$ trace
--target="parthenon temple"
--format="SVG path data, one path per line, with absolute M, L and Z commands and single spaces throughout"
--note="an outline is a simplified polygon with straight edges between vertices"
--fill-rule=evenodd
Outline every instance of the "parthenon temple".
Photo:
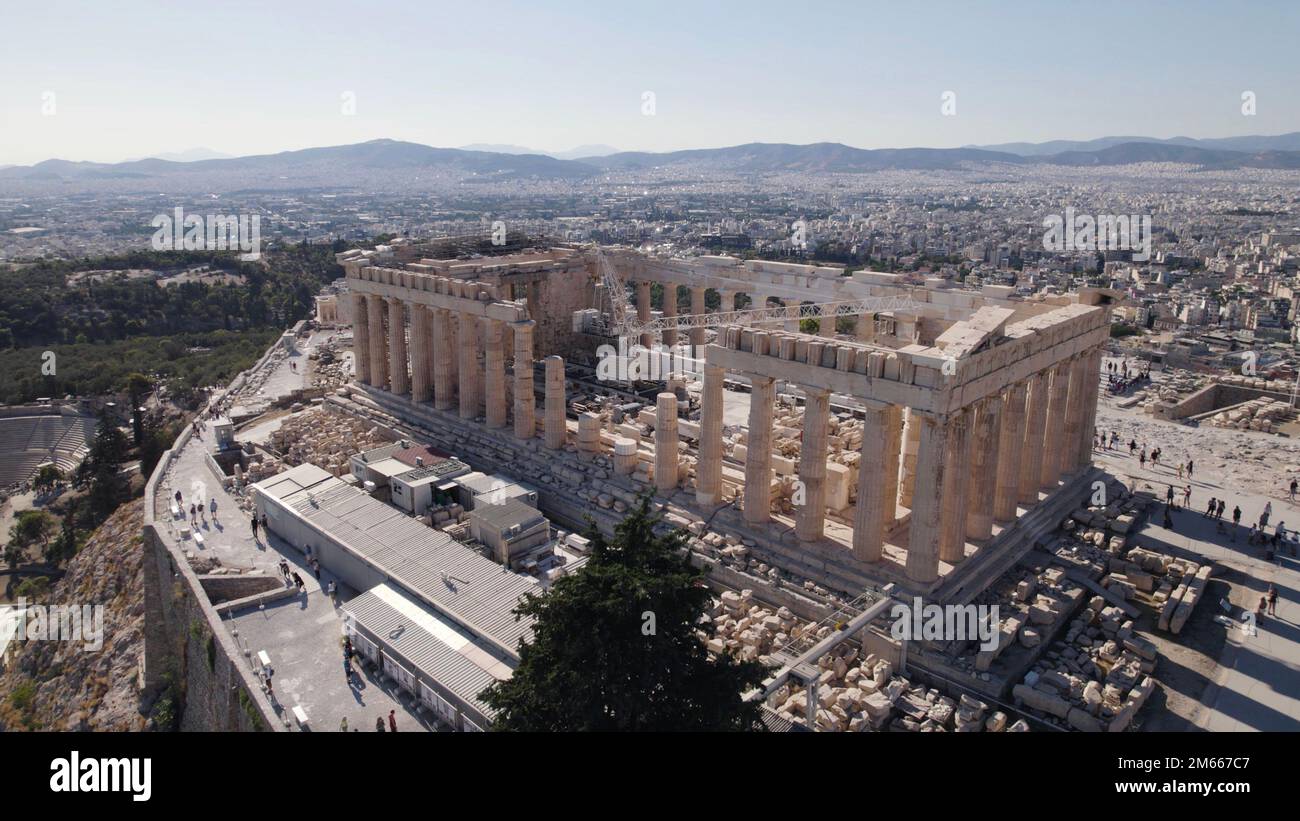
M 1058 514 L 1047 515 L 1057 494 L 1089 483 L 1099 377 L 1115 294 L 1102 288 L 1031 300 L 996 285 L 972 291 L 944 280 L 909 281 L 904 275 L 721 257 L 662 259 L 618 248 L 560 247 L 493 257 L 438 260 L 416 245 L 342 254 L 349 293 L 339 312 L 352 321 L 356 396 L 456 447 L 542 481 L 542 509 L 566 521 L 650 491 L 682 522 L 703 522 L 771 567 L 848 595 L 890 584 L 943 598 L 966 599 L 1008 566 Z M 685 363 L 654 380 L 611 381 L 600 376 L 601 345 L 615 350 L 623 342 L 680 351 Z

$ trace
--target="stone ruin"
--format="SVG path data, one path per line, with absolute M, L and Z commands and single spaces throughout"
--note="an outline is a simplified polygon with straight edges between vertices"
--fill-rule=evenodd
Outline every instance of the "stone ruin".
M 1046 723 L 1082 731 L 1120 731 L 1126 729 L 1156 686 L 1150 675 L 1156 664 L 1156 645 L 1134 632 L 1133 623 L 1119 607 L 1107 606 L 1104 596 L 1096 595 L 1071 623 L 1063 638 L 1053 643 L 1019 684 L 1013 688 L 1012 695 L 1028 712 Z
M 827 732 L 865 732 L 888 731 L 919 732 L 1024 732 L 1030 728 L 1023 719 L 1010 722 L 1006 713 L 994 710 L 983 699 L 963 693 L 957 699 L 897 674 L 891 661 L 869 654 L 863 656 L 861 648 L 846 642 L 817 661 L 821 672 L 817 687 L 816 730 Z M 794 682 L 781 686 L 772 697 L 779 717 L 798 725 L 805 724 L 809 689 Z
M 1276 432 L 1278 425 L 1294 418 L 1295 412 L 1287 402 L 1258 398 L 1224 410 L 1214 415 L 1210 420 L 1210 424 L 1216 427 L 1258 431 L 1268 433 Z
M 394 440 L 379 428 L 354 416 L 320 407 L 313 407 L 284 418 L 279 428 L 270 434 L 267 443 L 271 450 L 280 455 L 284 465 L 291 467 L 311 462 L 337 477 L 350 472 L 349 458 L 354 454 L 389 443 Z

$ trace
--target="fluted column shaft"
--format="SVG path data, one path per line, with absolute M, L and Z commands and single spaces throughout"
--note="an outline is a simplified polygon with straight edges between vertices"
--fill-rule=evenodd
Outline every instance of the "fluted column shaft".
M 544 396 L 545 444 L 549 449 L 561 449 L 566 442 L 566 413 L 567 405 L 564 360 L 557 354 L 545 358 L 545 392 Z
M 1080 468 L 1091 464 L 1093 456 L 1093 445 L 1095 436 L 1097 407 L 1101 375 L 1100 370 L 1102 352 L 1100 348 L 1095 348 L 1086 356 L 1088 364 L 1085 372 L 1087 391 L 1085 396 L 1084 419 L 1080 432 L 1080 447 L 1077 463 Z
M 829 391 L 804 388 L 806 400 L 798 472 L 799 480 L 804 488 L 804 501 L 796 510 L 796 536 L 802 541 L 814 541 L 820 539 L 824 533 L 826 463 L 829 445 Z
M 1025 436 L 1026 405 L 1027 391 L 1026 382 L 1022 381 L 1011 385 L 1005 393 L 999 437 L 996 467 L 996 481 L 993 511 L 994 519 L 1000 522 L 1008 522 L 1016 519 L 1023 444 Z
M 956 564 L 965 558 L 966 515 L 968 492 L 964 482 L 969 479 L 972 444 L 972 409 L 967 407 L 953 414 L 948 425 L 947 450 L 945 476 L 949 481 L 942 487 L 941 495 L 942 503 L 939 560 Z M 927 492 L 922 484 L 917 489 L 918 496 Z
M 533 337 L 535 321 L 530 319 L 511 323 L 514 334 L 514 435 L 520 439 L 529 439 L 535 435 L 535 414 L 533 348 Z
M 371 385 L 385 390 L 388 385 L 388 364 L 387 337 L 384 320 L 385 309 L 383 299 L 377 295 L 367 295 L 368 306 L 367 310 L 369 322 L 370 364 Z
M 996 487 L 1000 424 L 1004 408 L 1001 394 L 985 398 L 978 406 L 972 448 L 971 470 L 967 496 L 966 538 L 975 541 L 984 541 L 992 538 L 993 514 Z
M 947 450 L 947 423 L 927 413 L 912 411 L 909 415 L 909 424 L 916 425 L 918 444 L 916 465 L 917 481 L 923 491 L 915 494 L 912 507 L 906 566 L 907 577 L 912 581 L 925 584 L 937 580 L 938 574 L 941 507 L 946 475 L 945 454 Z
M 663 285 L 663 300 L 662 313 L 665 318 L 674 318 L 678 316 L 677 295 L 677 285 L 666 281 Z M 670 346 L 676 344 L 678 339 L 678 333 L 675 327 L 668 327 L 663 332 L 663 343 Z
M 691 297 L 691 314 L 697 316 L 706 314 L 706 288 L 697 286 L 690 289 Z M 690 344 L 697 349 L 702 347 L 705 343 L 706 330 L 702 327 L 694 327 L 689 330 Z
M 654 460 L 656 489 L 663 494 L 671 493 L 676 489 L 679 476 L 679 450 L 676 394 L 664 392 L 657 395 L 656 404 L 656 416 L 654 436 L 655 446 Z
M 432 311 L 433 348 L 434 366 L 434 394 L 435 408 L 442 410 L 450 410 L 453 405 L 453 385 L 452 364 L 455 353 L 451 326 L 452 322 L 450 311 L 436 308 Z
M 1022 453 L 1021 471 L 1019 482 L 1019 499 L 1022 504 L 1031 505 L 1037 503 L 1043 460 L 1043 443 L 1048 402 L 1049 375 L 1046 370 L 1035 373 L 1027 379 L 1028 389 L 1026 427 Z
M 355 293 L 350 295 L 352 304 L 354 378 L 356 382 L 369 384 L 371 379 L 370 357 L 371 353 L 369 335 L 369 322 L 367 308 L 368 302 L 365 295 Z
M 426 306 L 414 302 L 410 307 L 411 367 L 411 397 L 413 402 L 418 403 L 427 402 L 430 397 L 430 371 L 429 360 L 430 346 L 428 312 Z
M 771 521 L 771 488 L 772 476 L 771 467 L 773 410 L 775 398 L 775 380 L 769 377 L 750 375 L 751 390 L 748 420 L 747 443 L 745 466 L 744 515 L 746 523 L 759 524 Z
M 1070 362 L 1060 362 L 1051 368 L 1048 392 L 1048 404 L 1042 443 L 1043 454 L 1040 475 L 1040 488 L 1049 492 L 1055 489 L 1060 476 L 1061 453 L 1064 443 L 1064 430 L 1068 398 Z
M 1059 468 L 1058 472 L 1063 475 L 1073 472 L 1079 463 L 1080 433 L 1082 428 L 1086 405 L 1088 356 L 1080 355 L 1073 359 L 1069 369 L 1068 392 L 1064 425 L 1064 437 L 1061 444 Z
M 390 360 L 389 365 L 391 388 L 392 394 L 405 395 L 409 388 L 407 354 L 407 344 L 404 303 L 400 298 L 389 298 L 387 302 L 388 314 Z
M 868 406 L 865 411 L 862 439 L 859 455 L 859 466 L 852 546 L 854 557 L 861 561 L 876 562 L 882 557 L 884 532 L 887 524 L 892 521 L 894 500 L 889 494 L 885 480 L 890 438 L 888 415 L 890 408 Z
M 723 447 L 723 386 L 725 372 L 722 367 L 705 364 L 703 375 L 699 447 L 699 458 L 696 465 L 696 493 L 697 503 L 703 506 L 717 505 L 721 498 L 721 486 Z
M 480 401 L 480 368 L 478 360 L 478 353 L 481 334 L 477 316 L 462 312 L 458 319 L 459 368 L 459 417 L 467 419 L 472 419 L 478 416 Z
M 485 319 L 484 326 L 485 414 L 487 428 L 498 429 L 506 426 L 507 418 L 505 360 L 502 322 L 498 320 Z

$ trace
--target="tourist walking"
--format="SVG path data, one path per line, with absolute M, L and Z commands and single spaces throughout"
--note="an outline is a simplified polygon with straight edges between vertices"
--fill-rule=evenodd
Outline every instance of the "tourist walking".
M 1213 516 L 1215 512 L 1216 508 L 1217 500 L 1213 497 L 1211 497 L 1207 510 L 1204 515 L 1205 518 L 1209 518 Z
M 258 538 L 259 521 L 255 514 L 251 519 L 250 524 L 253 537 L 256 542 Z
M 1276 616 L 1276 604 L 1278 596 L 1278 592 L 1273 584 L 1270 584 L 1266 595 L 1268 607 L 1267 614 L 1272 616 Z
M 1292 479 L 1290 483 L 1289 490 L 1289 495 L 1291 500 L 1294 501 L 1296 496 L 1297 489 L 1298 483 L 1296 479 Z
M 292 578 L 299 592 L 303 592 L 305 589 L 305 583 L 298 573 L 296 571 L 292 573 Z
M 213 522 L 216 523 L 217 521 L 217 511 L 218 505 L 214 495 L 210 500 L 209 507 Z
M 1224 512 L 1226 504 L 1225 500 L 1220 499 L 1217 503 L 1216 512 L 1216 519 L 1222 519 Z
M 314 556 L 311 560 L 311 566 L 315 576 L 318 582 L 321 578 L 320 562 Z
M 337 605 L 337 585 L 335 581 L 331 580 L 327 587 L 328 594 L 333 602 Z
M 383 717 L 382 715 L 376 718 L 376 732 L 385 732 L 385 727 Z
M 1192 491 L 1190 484 L 1184 487 L 1183 495 L 1184 497 L 1184 507 L 1190 508 Z
M 190 508 L 190 519 L 193 526 L 197 527 L 198 523 L 197 518 L 197 511 L 195 503 L 191 503 Z
M 1193 461 L 1189 460 L 1187 464 L 1187 474 L 1189 479 L 1192 478 L 1193 472 Z
M 397 732 L 397 725 L 395 717 L 395 710 L 390 710 L 389 717 L 388 715 L 389 728 L 391 732 Z
M 342 732 L 348 732 L 348 724 L 346 716 L 341 719 L 339 730 Z

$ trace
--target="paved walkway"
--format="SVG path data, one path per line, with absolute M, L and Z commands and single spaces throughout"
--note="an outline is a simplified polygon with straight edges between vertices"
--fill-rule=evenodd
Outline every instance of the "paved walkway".
M 254 655 L 266 650 L 274 670 L 272 702 L 285 708 L 302 707 L 314 731 L 337 731 L 345 717 L 351 730 L 375 732 L 375 719 L 394 710 L 399 731 L 435 729 L 414 712 L 411 698 L 392 683 L 383 683 L 364 673 L 344 674 L 341 644 L 343 613 L 325 592 L 330 581 L 338 581 L 340 604 L 358 594 L 324 569 L 317 580 L 299 550 L 260 529 L 254 538 L 250 514 L 240 509 L 237 499 L 223 487 L 204 459 L 215 441 L 209 424 L 204 426 L 201 437 L 194 437 L 173 460 L 157 492 L 169 504 L 178 489 L 182 494 L 184 513 L 174 519 L 165 507 L 157 518 L 185 550 L 197 558 L 213 557 L 224 567 L 260 572 L 277 579 L 281 578 L 279 563 L 284 558 L 306 583 L 306 593 L 261 607 L 252 607 L 233 613 L 223 624 L 238 631 L 237 641 Z M 257 398 L 271 400 L 302 387 L 309 346 L 333 333 L 317 334 L 298 354 L 269 361 L 271 369 Z M 202 536 L 202 546 L 195 538 L 179 539 L 185 526 Z M 191 524 L 189 509 L 191 502 L 205 511 Z M 214 498 L 218 506 L 215 518 L 207 509 Z M 299 363 L 294 371 L 289 362 Z
M 1253 635 L 1239 625 L 1240 606 L 1231 613 L 1237 624 L 1222 626 L 1227 634 L 1217 676 L 1201 697 L 1205 708 L 1197 717 L 1198 726 L 1211 731 L 1300 731 L 1300 561 L 1288 554 L 1268 562 L 1262 545 L 1247 545 L 1250 525 L 1258 521 L 1266 503 L 1273 503 L 1267 532 L 1271 535 L 1277 522 L 1285 522 L 1288 530 L 1300 529 L 1300 506 L 1288 501 L 1222 487 L 1214 477 L 1198 473 L 1192 480 L 1178 478 L 1176 466 L 1141 469 L 1125 447 L 1122 451 L 1096 452 L 1097 461 L 1115 472 L 1138 477 L 1150 483 L 1162 504 L 1168 484 L 1181 488 L 1191 483 L 1193 493 L 1190 508 L 1173 512 L 1173 531 L 1161 527 L 1163 507 L 1153 508 L 1139 534 L 1139 540 L 1162 542 L 1215 562 L 1234 572 L 1236 592 L 1233 603 L 1252 611 L 1271 583 L 1278 591 L 1277 615 L 1260 618 Z M 1225 499 L 1224 533 L 1218 533 L 1218 522 L 1202 515 L 1211 497 Z M 1232 526 L 1231 510 L 1238 505 L 1242 508 L 1241 526 Z M 1197 606 L 1222 609 L 1218 600 L 1205 600 Z M 1182 505 L 1181 491 L 1175 501 Z

